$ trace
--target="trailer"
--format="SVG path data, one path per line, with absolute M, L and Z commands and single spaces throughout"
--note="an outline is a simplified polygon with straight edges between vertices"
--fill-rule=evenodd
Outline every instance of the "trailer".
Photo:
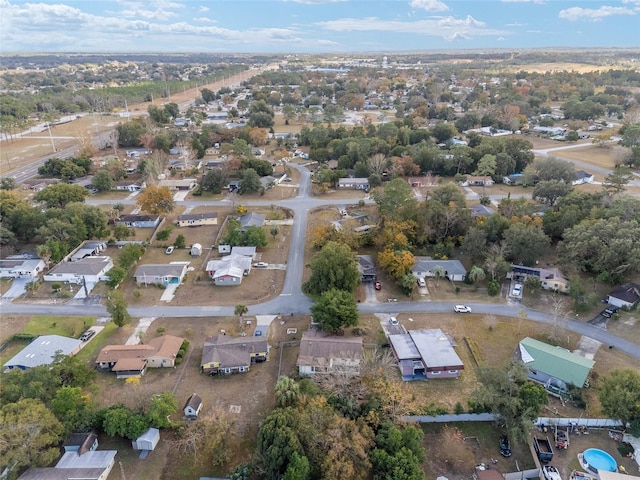
M 534 448 L 539 459 L 541 463 L 545 464 L 550 462 L 553 458 L 554 453 L 552 443 L 550 442 L 548 437 L 541 438 L 534 436 L 533 438 Z

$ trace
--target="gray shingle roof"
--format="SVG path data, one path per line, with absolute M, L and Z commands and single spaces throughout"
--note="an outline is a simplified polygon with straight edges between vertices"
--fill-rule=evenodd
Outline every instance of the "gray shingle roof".
M 59 351 L 66 356 L 81 345 L 81 340 L 55 335 L 44 335 L 38 337 L 7 362 L 3 366 L 8 367 L 30 368 L 42 365 L 46 365 L 51 364 L 55 355 Z

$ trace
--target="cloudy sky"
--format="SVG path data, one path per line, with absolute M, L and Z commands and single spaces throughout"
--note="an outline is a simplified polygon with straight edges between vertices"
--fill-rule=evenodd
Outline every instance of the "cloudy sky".
M 550 47 L 640 47 L 640 0 L 601 1 L 597 0 L 382 0 L 11 0 L 0 0 L 0 52 L 148 52 L 315 53 L 459 49 Z

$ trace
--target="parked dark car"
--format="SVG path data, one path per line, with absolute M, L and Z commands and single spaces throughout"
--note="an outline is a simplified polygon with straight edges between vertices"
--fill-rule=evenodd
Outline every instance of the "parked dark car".
M 604 317 L 609 318 L 613 316 L 614 314 L 618 313 L 619 309 L 620 308 L 612 306 L 607 308 L 600 314 Z
M 504 457 L 509 457 L 511 456 L 511 452 L 510 443 L 507 435 L 502 435 L 500 438 L 500 454 Z

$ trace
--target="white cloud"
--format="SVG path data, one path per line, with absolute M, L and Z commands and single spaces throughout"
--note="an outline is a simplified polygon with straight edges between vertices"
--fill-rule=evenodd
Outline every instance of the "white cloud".
M 528 24 L 516 22 L 511 23 L 505 24 L 506 27 L 513 28 L 518 28 L 526 26 Z
M 394 20 L 383 20 L 376 17 L 360 18 L 347 18 L 317 23 L 323 28 L 333 31 L 372 31 L 435 36 L 450 40 L 451 39 L 470 38 L 474 36 L 487 36 L 510 35 L 509 31 L 486 28 L 484 23 L 470 16 L 459 18 L 449 16 L 410 22 L 405 22 Z
M 585 20 L 592 21 L 598 21 L 610 16 L 627 15 L 635 15 L 634 10 L 624 7 L 602 6 L 597 9 L 593 9 L 578 7 L 572 7 L 559 12 L 559 18 L 566 20 L 573 21 Z
M 440 12 L 449 10 L 448 6 L 438 0 L 412 0 L 410 4 L 411 8 L 417 8 L 432 12 Z
M 210 18 L 206 17 L 195 17 L 194 16 L 193 21 L 205 23 L 217 23 L 216 21 Z
M 200 6 L 199 8 L 199 12 L 201 13 L 208 12 L 210 10 L 209 7 L 204 6 Z
M 349 0 L 284 0 L 286 1 L 290 1 L 294 3 L 307 4 L 311 5 L 316 4 L 337 3 L 348 1 Z
M 546 3 L 546 1 L 542 0 L 500 0 L 504 3 L 532 3 L 541 5 Z

